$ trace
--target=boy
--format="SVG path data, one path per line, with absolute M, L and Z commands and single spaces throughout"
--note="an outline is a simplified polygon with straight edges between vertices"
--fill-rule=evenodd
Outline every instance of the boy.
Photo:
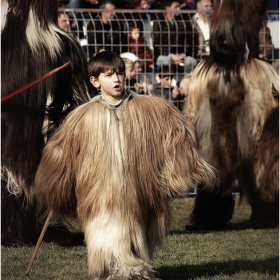
M 155 279 L 154 272 L 150 263 L 155 247 L 161 244 L 167 232 L 170 219 L 169 200 L 175 195 L 186 191 L 193 186 L 193 180 L 209 185 L 214 176 L 211 168 L 198 154 L 195 134 L 183 115 L 164 99 L 158 97 L 138 95 L 124 88 L 125 76 L 125 65 L 123 60 L 113 52 L 105 51 L 97 54 L 89 63 L 90 82 L 102 93 L 70 113 L 44 149 L 43 156 L 36 177 L 37 197 L 58 215 L 77 214 L 82 226 L 88 251 L 88 263 L 90 279 Z

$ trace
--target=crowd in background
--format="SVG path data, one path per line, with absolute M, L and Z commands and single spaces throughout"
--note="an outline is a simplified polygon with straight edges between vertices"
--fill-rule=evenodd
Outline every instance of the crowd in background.
M 131 0 L 127 1 L 111 0 L 65 0 L 61 0 L 60 5 L 60 10 L 58 14 L 58 24 L 64 31 L 68 32 L 79 41 L 84 50 L 88 60 L 102 50 L 110 50 L 116 52 L 125 60 L 126 68 L 126 87 L 140 94 L 160 95 L 171 101 L 178 109 L 182 110 L 182 105 L 187 96 L 189 80 L 192 72 L 201 59 L 205 58 L 210 54 L 209 43 L 210 35 L 211 17 L 213 9 L 213 4 L 211 0 L 163 0 Z M 270 62 L 274 61 L 274 50 L 269 28 L 265 25 L 260 33 L 260 49 L 259 57 Z M 78 9 L 76 8 L 95 9 L 89 12 L 65 12 L 64 9 Z

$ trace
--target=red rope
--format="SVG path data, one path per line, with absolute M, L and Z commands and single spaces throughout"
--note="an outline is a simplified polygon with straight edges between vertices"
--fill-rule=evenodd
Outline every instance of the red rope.
M 61 66 L 44 75 L 27 85 L 14 92 L 7 95 L 1 98 L 1 103 L 9 99 L 25 90 L 40 82 L 50 76 L 54 74 L 64 68 L 70 64 L 70 62 L 67 62 Z

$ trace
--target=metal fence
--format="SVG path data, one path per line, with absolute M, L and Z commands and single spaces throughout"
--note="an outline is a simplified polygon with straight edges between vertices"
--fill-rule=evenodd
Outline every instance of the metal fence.
M 201 54 L 203 48 L 206 48 L 208 41 L 201 44 L 200 37 L 201 35 L 195 27 L 192 18 L 199 11 L 193 10 L 184 10 L 174 13 L 174 11 L 169 13 L 175 15 L 175 19 L 172 26 L 166 16 L 167 11 L 161 10 L 118 10 L 111 11 L 99 9 L 65 9 L 64 11 L 69 14 L 71 27 L 70 33 L 77 38 L 83 48 L 88 59 L 90 58 L 102 49 L 111 50 L 116 52 L 135 61 L 137 56 L 141 60 L 141 68 L 135 67 L 135 78 L 131 82 L 127 79 L 127 87 L 137 91 L 138 89 L 134 87 L 135 81 L 139 82 L 144 85 L 144 94 L 155 94 L 163 70 L 165 64 L 169 66 L 168 70 L 171 77 L 171 87 L 179 86 L 181 81 L 185 75 L 193 70 L 196 65 L 203 57 Z M 277 64 L 279 55 L 279 11 L 267 11 L 268 29 L 263 29 L 260 34 L 260 52 L 269 63 Z M 180 63 L 174 64 L 170 62 L 169 53 L 183 53 L 185 56 Z M 183 105 L 184 97 L 176 103 L 172 99 L 171 90 L 165 92 L 161 88 L 161 95 L 166 97 L 178 107 Z M 139 28 L 142 39 L 138 39 L 137 43 L 131 39 L 130 35 L 132 27 Z M 102 15 L 106 17 L 113 17 L 106 23 L 101 19 Z M 131 51 L 135 56 L 131 56 Z M 163 57 L 157 57 L 163 54 Z
M 168 22 L 166 15 L 166 11 L 160 10 L 118 10 L 110 11 L 98 9 L 65 9 L 64 11 L 69 15 L 71 27 L 70 33 L 77 38 L 84 50 L 88 60 L 94 55 L 102 49 L 115 51 L 123 57 L 132 60 L 134 64 L 135 78 L 133 81 L 141 82 L 144 86 L 145 94 L 154 94 L 156 88 L 160 80 L 159 76 L 166 62 L 157 60 L 158 54 L 184 53 L 186 57 L 192 57 L 195 61 L 190 70 L 185 63 L 180 63 L 168 69 L 172 79 L 171 84 L 172 87 L 179 85 L 185 75 L 193 69 L 203 58 L 200 51 L 202 47 L 206 47 L 207 43 L 205 41 L 203 46 L 199 40 L 199 33 L 193 24 L 192 17 L 199 11 L 182 10 L 177 14 L 172 26 Z M 277 65 L 279 54 L 279 11 L 267 11 L 267 23 L 268 29 L 263 29 L 260 34 L 261 39 L 260 52 L 269 63 Z M 142 37 L 136 44 L 133 40 L 130 40 L 131 28 L 138 28 Z M 168 91 L 169 96 L 161 89 L 161 95 L 170 100 L 180 109 L 184 101 L 184 97 L 176 103 L 172 98 L 172 92 Z M 106 13 L 106 17 L 111 17 L 114 13 L 114 18 L 110 19 L 106 25 L 101 19 L 102 13 Z M 196 186 L 194 192 L 181 195 L 196 195 Z M 237 183 L 237 189 L 233 194 L 238 196 L 239 192 Z M 137 65 L 138 58 L 140 58 L 140 69 Z M 135 86 L 127 81 L 127 86 Z M 133 52 L 134 56 L 130 54 Z

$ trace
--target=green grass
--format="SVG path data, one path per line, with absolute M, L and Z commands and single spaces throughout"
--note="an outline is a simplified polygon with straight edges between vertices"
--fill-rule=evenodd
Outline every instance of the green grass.
M 258 280 L 272 280 L 279 279 L 279 242 L 278 229 L 254 230 L 249 228 L 247 222 L 250 215 L 250 207 L 246 204 L 236 206 L 230 229 L 223 231 L 185 231 L 184 228 L 186 219 L 190 214 L 193 203 L 193 198 L 182 198 L 173 200 L 172 205 L 173 218 L 169 234 L 166 239 L 163 246 L 156 251 L 153 261 L 153 265 L 162 280 L 201 280 L 208 279 L 223 280 L 228 279 L 245 280 L 249 279 Z M 51 243 L 44 242 L 40 248 L 30 272 L 29 276 L 25 276 L 25 272 L 34 249 L 33 247 L 13 248 L 2 247 L 1 268 L 1 280 L 21 279 L 32 280 L 80 280 L 87 279 L 87 258 L 86 247 L 63 248 Z

